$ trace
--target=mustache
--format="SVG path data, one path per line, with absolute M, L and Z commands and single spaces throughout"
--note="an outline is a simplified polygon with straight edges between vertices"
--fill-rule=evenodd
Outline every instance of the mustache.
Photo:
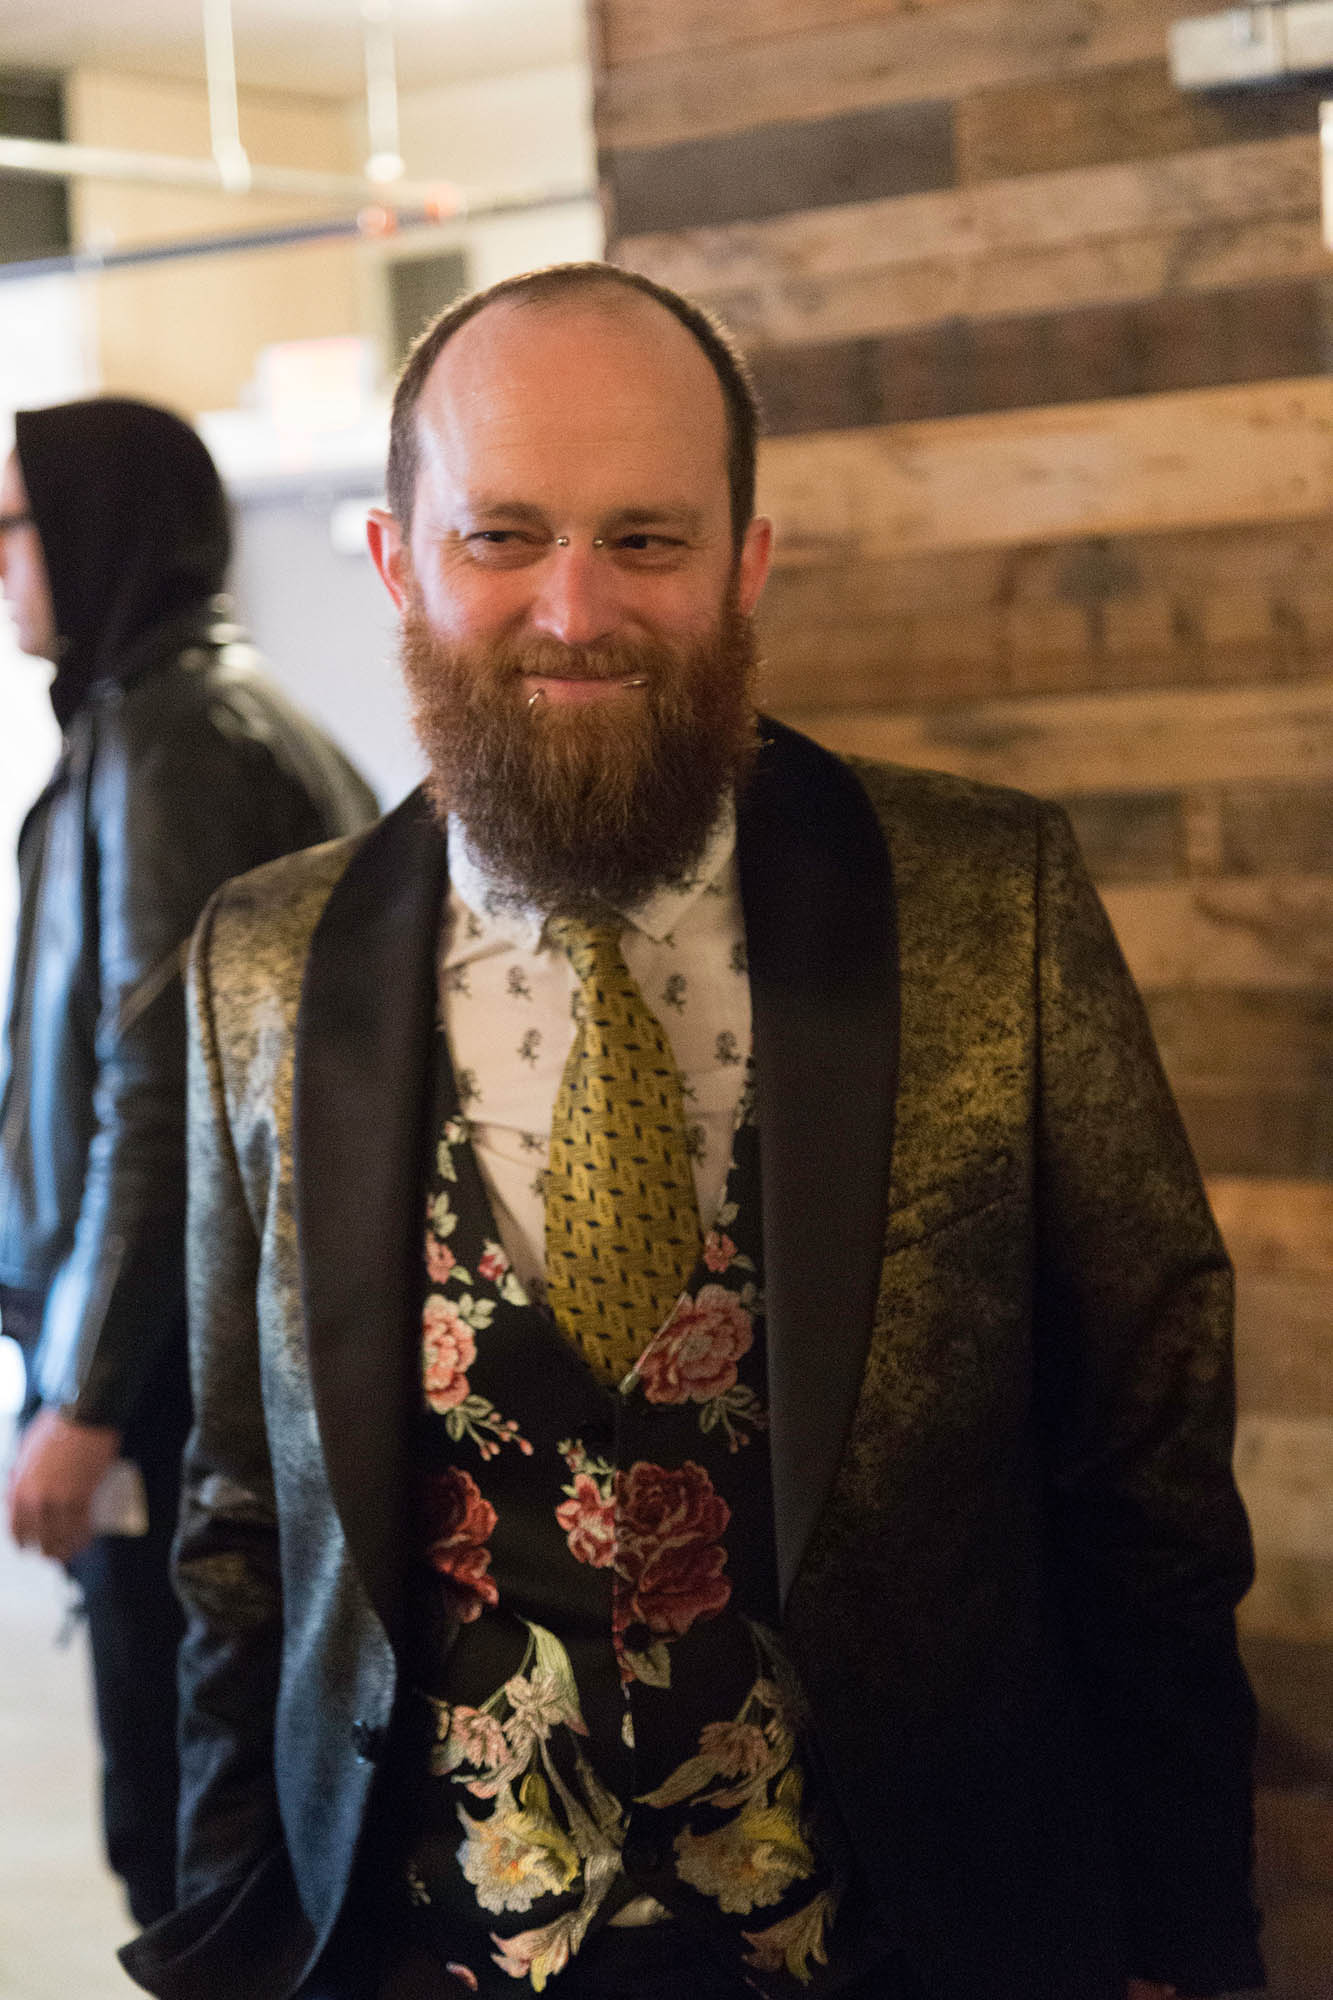
M 477 677 L 481 687 L 489 685 L 490 690 L 534 678 L 598 681 L 652 680 L 660 677 L 664 650 L 661 641 L 642 641 L 621 637 L 576 645 L 540 635 L 509 643 L 498 642 L 485 649 L 476 661 L 485 671 Z

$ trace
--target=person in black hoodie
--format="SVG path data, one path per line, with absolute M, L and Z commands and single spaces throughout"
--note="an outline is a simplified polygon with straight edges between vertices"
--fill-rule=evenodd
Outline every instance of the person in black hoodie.
M 231 553 L 227 501 L 199 435 L 170 412 L 128 399 L 103 397 L 17 414 L 15 446 L 0 483 L 0 576 L 22 650 L 55 662 L 51 699 L 64 736 L 59 762 L 19 835 L 20 911 L 0 1106 L 0 1315 L 26 1351 L 30 1396 L 8 1489 L 14 1539 L 69 1565 L 86 1605 L 104 1769 L 103 1805 L 107 1853 L 141 1925 L 175 1906 L 176 1652 L 181 1624 L 168 1573 L 189 1407 L 185 1330 L 185 1026 L 181 978 L 193 925 L 223 880 L 289 851 L 355 830 L 376 815 L 375 799 L 346 759 L 263 678 L 254 652 L 218 597 Z

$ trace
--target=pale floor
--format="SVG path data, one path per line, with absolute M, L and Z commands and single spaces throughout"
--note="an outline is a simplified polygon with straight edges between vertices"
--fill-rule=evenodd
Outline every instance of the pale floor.
M 133 1933 L 116 1884 L 102 1863 L 96 1813 L 97 1774 L 85 1640 L 81 1630 L 63 1647 L 55 1643 L 65 1621 L 68 1586 L 61 1570 L 38 1556 L 19 1553 L 0 1526 L 0 1871 L 0 2000 L 127 2000 L 138 1991 L 115 1962 L 115 1949 Z M 6 1459 L 6 1419 L 0 1415 L 0 1459 Z

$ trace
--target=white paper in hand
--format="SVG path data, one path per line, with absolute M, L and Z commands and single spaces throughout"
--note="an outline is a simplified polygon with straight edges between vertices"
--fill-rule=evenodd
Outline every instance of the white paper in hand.
M 97 1487 L 91 1504 L 90 1521 L 94 1533 L 137 1537 L 147 1534 L 149 1524 L 146 1493 L 140 1468 L 133 1461 L 122 1458 L 113 1463 Z

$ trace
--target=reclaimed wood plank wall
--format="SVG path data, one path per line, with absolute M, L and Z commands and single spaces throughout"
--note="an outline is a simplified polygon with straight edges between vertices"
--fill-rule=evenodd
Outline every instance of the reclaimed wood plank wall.
M 762 614 L 767 705 L 832 746 L 1019 784 L 1067 803 L 1147 1001 L 1240 1274 L 1241 1473 L 1254 1518 L 1261 1577 L 1243 1615 L 1254 1637 L 1333 1644 L 1333 387 L 1329 365 L 1333 264 L 1320 244 L 1316 95 L 1306 89 L 1204 100 L 1170 85 L 1164 39 L 1180 0 L 589 0 L 609 258 L 683 288 L 717 310 L 747 346 L 768 414 L 761 499 L 779 526 L 778 566 Z

